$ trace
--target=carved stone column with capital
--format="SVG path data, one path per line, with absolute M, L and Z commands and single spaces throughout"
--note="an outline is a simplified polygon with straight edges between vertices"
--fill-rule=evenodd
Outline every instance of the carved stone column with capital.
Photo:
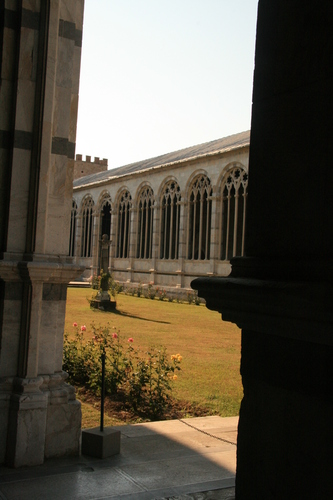
M 25 0 L 14 2 L 5 0 L 3 15 L 4 27 L 1 59 L 0 182 L 0 435 L 0 462 L 15 467 L 40 464 L 47 457 L 79 453 L 81 410 L 73 390 L 65 383 L 66 375 L 62 371 L 62 357 L 67 283 L 83 271 L 68 256 L 68 249 L 77 112 L 83 14 L 83 0 L 47 0 L 40 2 Z

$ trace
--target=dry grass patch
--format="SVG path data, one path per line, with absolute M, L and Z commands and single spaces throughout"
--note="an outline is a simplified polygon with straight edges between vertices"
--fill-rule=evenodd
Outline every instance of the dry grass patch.
M 166 347 L 169 355 L 179 353 L 183 356 L 182 370 L 174 386 L 173 395 L 177 400 L 189 402 L 190 405 L 184 403 L 184 415 L 191 415 L 191 408 L 203 408 L 206 413 L 228 416 L 237 415 L 242 395 L 242 386 L 239 372 L 240 364 L 240 330 L 233 324 L 222 321 L 219 313 L 210 311 L 203 305 L 199 306 L 133 297 L 122 294 L 117 296 L 117 312 L 113 313 L 90 309 L 87 299 L 91 297 L 93 290 L 69 288 L 68 293 L 65 329 L 70 335 L 73 331 L 73 322 L 87 326 L 86 336 L 91 336 L 90 324 L 103 325 L 109 323 L 111 327 L 116 326 L 123 338 L 133 337 L 135 346 L 144 352 L 148 347 L 162 345 Z M 90 403 L 86 402 L 83 408 L 84 420 L 87 409 Z M 95 408 L 99 405 L 95 401 Z

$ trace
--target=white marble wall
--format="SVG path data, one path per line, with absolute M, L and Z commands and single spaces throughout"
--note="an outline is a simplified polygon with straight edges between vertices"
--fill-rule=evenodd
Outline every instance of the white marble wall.
M 113 212 L 117 211 L 116 201 L 121 190 L 125 188 L 131 193 L 133 205 L 131 224 L 130 247 L 130 259 L 113 258 L 111 263 L 114 277 L 121 282 L 148 283 L 152 282 L 156 285 L 174 288 L 190 288 L 190 283 L 195 277 L 216 275 L 227 276 L 231 269 L 229 262 L 219 260 L 219 247 L 221 235 L 220 217 L 221 205 L 220 189 L 222 181 L 229 169 L 235 166 L 241 166 L 248 173 L 249 147 L 240 148 L 193 161 L 186 161 L 180 164 L 142 172 L 138 172 L 98 185 L 87 188 L 74 188 L 73 195 L 80 214 L 80 207 L 85 196 L 90 195 L 94 202 L 97 214 L 102 193 L 109 192 Z M 187 259 L 188 190 L 191 180 L 199 173 L 207 174 L 213 187 L 212 206 L 211 244 L 210 259 L 205 261 Z M 166 180 L 172 178 L 179 184 L 181 191 L 181 202 L 179 248 L 179 258 L 175 260 L 159 259 L 160 216 L 159 211 L 159 197 Z M 153 189 L 155 202 L 154 221 L 153 258 L 148 260 L 136 258 L 137 219 L 136 206 L 139 187 L 148 182 Z M 91 258 L 80 258 L 80 241 L 77 237 L 76 246 L 76 261 L 87 268 L 92 274 L 96 268 L 96 262 L 95 255 Z M 116 219 L 112 219 L 111 233 L 115 236 L 116 228 Z M 112 237 L 112 246 L 116 244 L 116 238 Z M 94 245 L 95 253 L 98 249 L 98 245 Z M 95 233 L 95 240 L 99 237 Z M 112 255 L 116 254 L 112 248 Z M 90 274 L 86 271 L 85 276 Z
M 67 282 L 83 271 L 68 256 L 69 219 L 72 200 L 72 181 L 74 158 L 84 0 L 22 0 L 22 17 L 19 8 L 19 2 L 5 0 L 0 97 L 0 178 L 1 182 L 0 233 L 0 296 L 2 313 L 0 329 L 0 461 L 12 466 L 32 465 L 42 463 L 45 457 L 79 453 L 80 421 L 80 405 L 75 399 L 74 390 L 67 385 L 62 370 L 62 352 Z

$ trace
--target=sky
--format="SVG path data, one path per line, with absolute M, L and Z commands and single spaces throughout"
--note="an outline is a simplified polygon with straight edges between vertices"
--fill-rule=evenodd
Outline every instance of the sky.
M 256 23 L 258 0 L 85 0 L 76 153 L 93 157 L 107 158 L 110 169 L 213 140 L 250 129 Z

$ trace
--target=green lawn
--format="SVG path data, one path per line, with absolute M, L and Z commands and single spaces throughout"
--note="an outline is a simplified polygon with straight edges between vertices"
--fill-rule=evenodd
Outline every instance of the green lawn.
M 174 384 L 173 397 L 195 403 L 208 408 L 212 413 L 224 416 L 237 415 L 242 395 L 242 386 L 239 372 L 241 339 L 240 330 L 233 324 L 221 321 L 220 313 L 209 311 L 205 306 L 146 299 L 119 294 L 117 298 L 117 313 L 104 312 L 91 309 L 87 300 L 92 294 L 92 289 L 68 288 L 65 331 L 71 334 L 73 330 L 73 322 L 87 326 L 86 336 L 92 335 L 89 326 L 93 323 L 98 326 L 109 323 L 111 327 L 116 326 L 123 338 L 133 337 L 135 346 L 144 351 L 150 346 L 164 345 L 170 355 L 180 353 L 183 359 L 178 379 Z M 84 419 L 89 412 L 89 422 L 94 420 L 94 411 L 98 421 L 98 409 L 89 408 L 85 403 L 83 407 Z

